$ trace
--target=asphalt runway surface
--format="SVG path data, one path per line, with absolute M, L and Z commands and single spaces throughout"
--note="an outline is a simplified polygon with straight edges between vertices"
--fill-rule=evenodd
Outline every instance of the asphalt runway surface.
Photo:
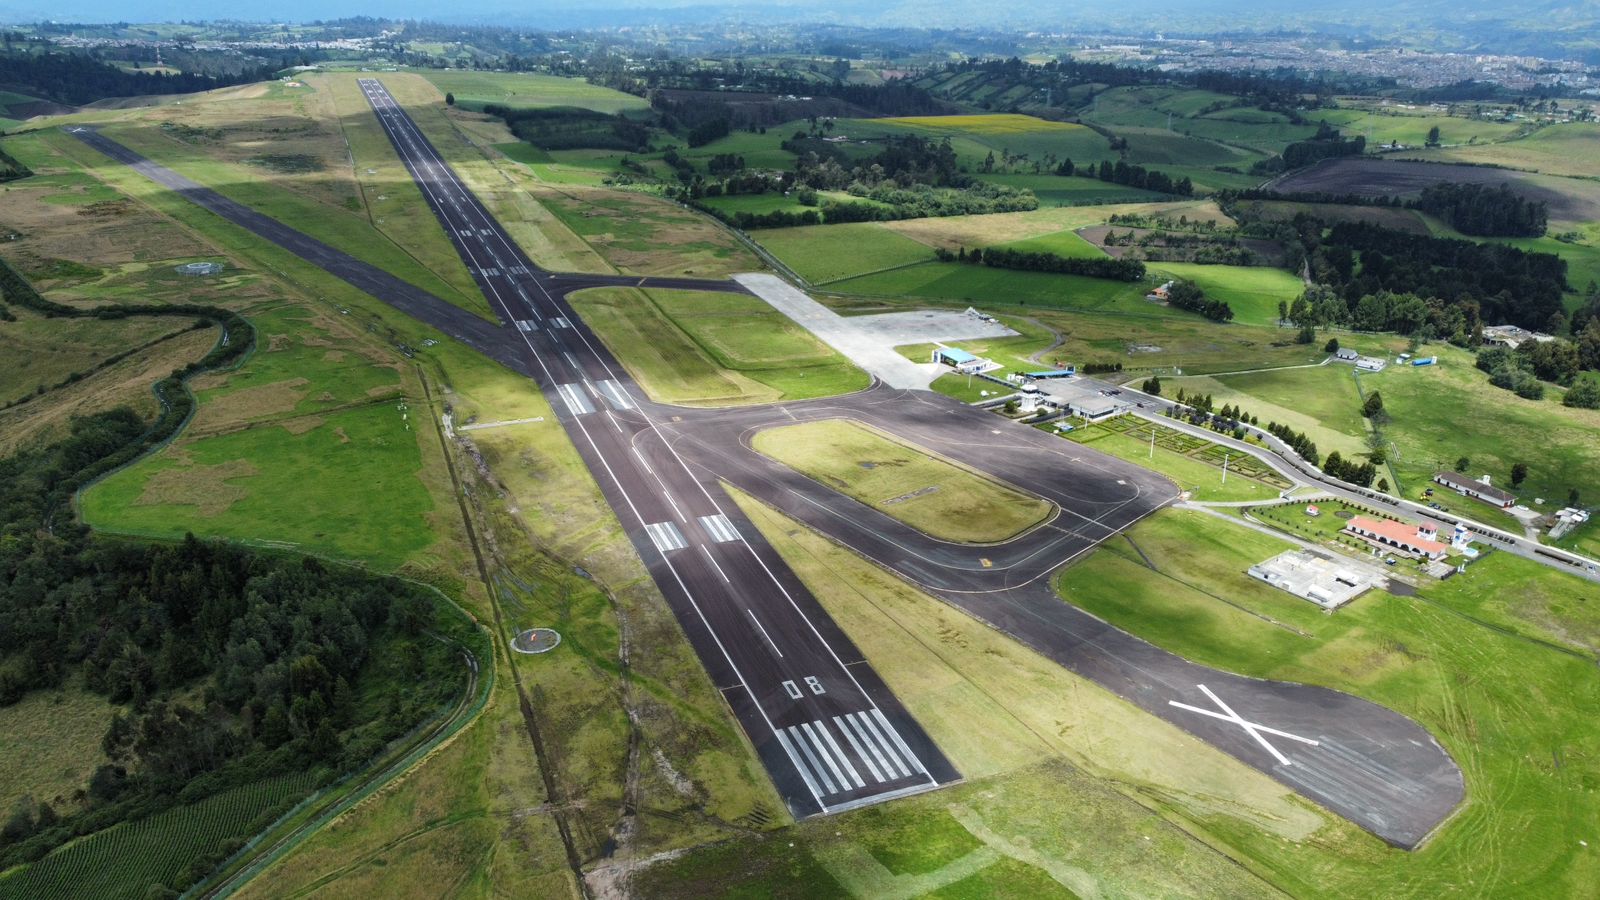
M 497 315 L 498 326 L 164 169 L 85 127 L 67 129 L 85 143 L 536 381 L 796 817 L 851 808 L 951 783 L 961 777 L 813 597 L 720 488 L 724 479 L 1157 716 L 1188 731 L 1397 846 L 1414 847 L 1459 804 L 1465 792 L 1460 770 L 1426 730 L 1392 710 L 1329 689 L 1246 678 L 1194 664 L 1110 625 L 1056 597 L 1050 583 L 1055 570 L 1175 499 L 1176 487 L 1153 472 L 928 392 L 874 388 L 845 397 L 738 409 L 688 409 L 651 403 L 564 299 L 572 291 L 603 285 L 743 291 L 735 282 L 548 273 L 533 265 L 375 79 L 361 82 L 375 113 Z M 748 446 L 749 435 L 764 427 L 830 416 L 859 420 L 1046 498 L 1060 509 L 1051 520 L 1004 544 L 977 546 L 938 541 L 762 456 Z

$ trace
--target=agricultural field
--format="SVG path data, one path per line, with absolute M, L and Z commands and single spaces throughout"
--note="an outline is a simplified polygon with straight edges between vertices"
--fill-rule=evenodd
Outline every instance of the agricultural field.
M 1269 189 L 1287 193 L 1323 193 L 1374 196 L 1408 196 L 1418 193 L 1427 185 L 1441 181 L 1494 185 L 1505 184 L 1525 198 L 1547 202 L 1552 223 L 1591 223 L 1600 219 L 1600 185 L 1582 180 L 1515 172 L 1494 168 L 1413 162 L 1389 159 L 1344 158 L 1327 160 L 1279 177 L 1269 183 Z
M 1140 550 L 1110 542 L 1058 577 L 1063 598 L 1185 657 L 1247 675 L 1319 684 L 1356 693 L 1412 716 L 1432 731 L 1467 772 L 1467 802 L 1420 851 L 1395 852 L 1343 822 L 1334 823 L 1312 842 L 1291 841 L 1217 822 L 1209 830 L 1235 858 L 1248 859 L 1288 893 L 1345 896 L 1370 890 L 1430 897 L 1471 882 L 1474 892 L 1568 894 L 1593 877 L 1593 862 L 1574 846 L 1571 829 L 1600 825 L 1589 793 L 1600 772 L 1594 759 L 1570 751 L 1593 741 L 1600 689 L 1588 675 L 1600 627 L 1595 611 L 1571 599 L 1585 590 L 1570 577 L 1507 554 L 1493 554 L 1447 582 L 1427 582 L 1410 598 L 1374 591 L 1330 617 L 1304 601 L 1248 578 L 1245 568 L 1287 548 L 1289 543 L 1195 512 L 1171 509 L 1136 526 L 1129 535 Z M 1484 834 L 1498 835 L 1492 850 L 1482 844 Z
M 516 108 L 577 107 L 611 114 L 647 110 L 648 102 L 642 98 L 586 82 L 582 79 L 525 73 L 494 73 L 453 70 L 416 69 L 410 71 L 432 83 L 441 94 L 453 92 L 458 106 L 474 111 L 487 104 L 499 104 Z
M 1232 145 L 1248 151 L 1269 155 L 1277 153 L 1288 143 L 1308 137 L 1316 131 L 1313 125 L 1291 125 L 1282 115 L 1245 107 L 1230 107 L 1202 115 L 1202 110 L 1214 104 L 1234 102 L 1234 98 L 1206 91 L 1156 86 L 1130 86 L 1115 88 L 1096 94 L 1091 104 L 1081 111 L 1082 118 L 1117 131 L 1121 128 L 1168 130 L 1176 134 Z
M 190 329 L 192 322 L 166 317 L 133 317 L 117 320 L 80 319 L 52 320 L 19 308 L 12 313 L 18 321 L 0 321 L 0 404 L 9 404 L 37 391 L 48 390 L 75 376 L 83 376 L 121 353 L 175 337 Z
M 825 420 L 765 429 L 755 434 L 750 443 L 756 450 L 783 463 L 809 477 L 940 540 L 965 543 L 990 543 L 1006 540 L 1042 522 L 1055 511 L 1052 504 L 919 448 L 895 440 L 868 427 L 846 420 Z
M 873 223 L 851 223 L 836 225 L 765 229 L 754 234 L 760 244 L 812 285 L 820 286 L 870 273 L 928 261 L 934 258 L 931 249 L 925 245 Z
M 888 136 L 915 135 L 937 142 L 948 138 L 960 161 L 976 171 L 990 152 L 994 153 L 998 165 L 1003 154 L 1009 152 L 1013 157 L 1027 156 L 1026 162 L 1016 163 L 1027 167 L 1051 154 L 1057 159 L 1071 159 L 1078 163 L 1088 163 L 1112 156 L 1108 143 L 1102 135 L 1082 125 L 1051 121 L 1018 114 L 969 115 L 837 120 L 832 134 L 846 136 L 852 141 L 876 141 Z
M 1078 176 L 1061 176 L 1050 174 L 984 174 L 981 180 L 1005 186 L 1033 191 L 1041 207 L 1065 207 L 1119 203 L 1134 203 L 1161 200 L 1163 195 L 1145 190 L 1118 185 Z
M 1368 148 L 1375 149 L 1397 143 L 1406 148 L 1421 148 L 1426 142 L 1430 129 L 1436 127 L 1440 130 L 1440 142 L 1448 146 L 1475 145 L 1503 141 L 1515 137 L 1524 126 L 1518 124 L 1447 115 L 1439 111 L 1398 109 L 1391 107 L 1365 105 L 1349 108 L 1312 110 L 1306 118 L 1319 122 L 1324 121 L 1337 128 L 1347 137 L 1366 136 Z
M 928 219 L 915 219 L 878 223 L 879 227 L 904 235 L 934 248 L 941 247 L 954 251 L 960 247 L 972 248 L 1006 244 L 1102 224 L 1113 215 L 1126 214 L 1183 218 L 1196 222 L 1211 221 L 1223 227 L 1235 224 L 1212 201 L 1188 200 L 1116 205 L 1088 208 L 1067 208 Z
M 1245 204 L 1253 214 L 1259 213 L 1261 217 L 1270 221 L 1290 221 L 1299 213 L 1311 214 L 1332 223 L 1347 222 L 1366 222 L 1382 227 L 1414 234 L 1430 234 L 1429 226 L 1421 214 L 1414 210 L 1379 207 L 1335 204 L 1317 204 L 1289 201 L 1247 201 Z
M 1491 144 L 1459 145 L 1421 151 L 1406 155 L 1430 161 L 1495 165 L 1535 171 L 1547 174 L 1591 178 L 1600 176 L 1600 124 L 1574 122 L 1543 127 L 1524 136 Z
M 178 880 L 195 861 L 214 853 L 219 847 L 248 839 L 315 786 L 316 774 L 308 772 L 274 777 L 223 792 L 200 801 L 96 833 L 80 841 L 69 844 L 0 882 L 0 897 L 90 896 L 134 900 L 148 896 L 148 888 Z
M 760 299 L 744 294 L 605 288 L 579 292 L 571 298 L 574 306 L 652 398 L 660 402 L 694 405 L 723 405 L 828 396 L 863 389 L 870 383 L 866 375 L 809 333 Z

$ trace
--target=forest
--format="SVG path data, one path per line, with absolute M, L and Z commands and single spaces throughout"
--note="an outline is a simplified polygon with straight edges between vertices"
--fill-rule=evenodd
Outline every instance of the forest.
M 1482 184 L 1441 182 L 1422 189 L 1420 196 L 1409 206 L 1438 216 L 1459 232 L 1477 236 L 1542 236 L 1547 228 L 1547 205 L 1543 202 L 1523 198 L 1503 184 L 1491 187 Z
M 270 79 L 275 67 L 254 68 L 232 75 L 208 75 L 188 73 L 129 72 L 82 54 L 52 51 L 35 53 L 15 52 L 0 54 L 0 83 L 31 95 L 71 105 L 81 105 L 109 97 L 188 93 Z
M 940 261 L 957 262 L 1005 269 L 1078 275 L 1130 282 L 1140 281 L 1145 275 L 1146 270 L 1143 261 L 1105 257 L 1066 257 L 1051 253 L 1019 250 L 1002 247 L 976 248 L 969 252 L 963 247 L 954 253 L 943 247 L 934 249 L 936 256 Z

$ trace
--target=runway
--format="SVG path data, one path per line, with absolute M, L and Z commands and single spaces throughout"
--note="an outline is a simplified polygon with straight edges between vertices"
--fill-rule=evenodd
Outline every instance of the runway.
M 151 163 L 90 129 L 68 129 L 86 143 L 536 381 L 796 817 L 842 810 L 948 784 L 961 777 L 812 596 L 720 489 L 724 479 L 1127 699 L 1221 749 L 1398 846 L 1414 847 L 1459 804 L 1465 792 L 1460 770 L 1426 730 L 1392 710 L 1328 689 L 1245 678 L 1189 663 L 1057 599 L 1048 577 L 1060 567 L 1175 499 L 1174 485 L 1154 473 L 928 392 L 874 388 L 846 397 L 743 409 L 687 410 L 652 404 L 566 302 L 566 294 L 586 287 L 619 285 L 743 291 L 735 282 L 554 274 L 536 267 L 453 172 L 378 81 L 364 78 L 362 88 L 389 137 L 502 323 L 497 326 Z M 939 542 L 754 452 L 746 442 L 753 431 L 776 424 L 826 416 L 858 419 L 1037 494 L 1060 507 L 1054 519 L 1003 545 L 975 546 Z

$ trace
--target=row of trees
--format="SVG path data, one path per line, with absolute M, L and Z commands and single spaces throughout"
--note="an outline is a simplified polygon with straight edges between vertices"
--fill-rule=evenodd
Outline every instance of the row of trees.
M 1120 160 L 1116 162 L 1103 161 L 1097 166 L 1092 163 L 1077 173 L 1086 177 L 1097 178 L 1101 181 L 1160 193 L 1181 196 L 1193 196 L 1193 186 L 1191 180 L 1186 176 L 1175 179 L 1165 173 Z
M 985 265 L 996 268 L 1078 275 L 1129 282 L 1140 281 L 1145 276 L 1145 266 L 1141 261 L 1101 257 L 1088 258 L 1066 257 L 1046 252 L 1016 250 L 1002 247 L 976 248 L 969 252 L 963 247 L 954 253 L 943 247 L 935 249 L 935 256 L 942 261 Z
M 208 75 L 185 72 L 176 73 L 128 71 L 79 53 L 55 51 L 45 52 L 24 52 L 0 53 L 0 83 L 23 90 L 32 95 L 71 105 L 80 105 L 111 97 L 189 93 L 272 78 L 274 66 L 251 68 L 234 75 Z

